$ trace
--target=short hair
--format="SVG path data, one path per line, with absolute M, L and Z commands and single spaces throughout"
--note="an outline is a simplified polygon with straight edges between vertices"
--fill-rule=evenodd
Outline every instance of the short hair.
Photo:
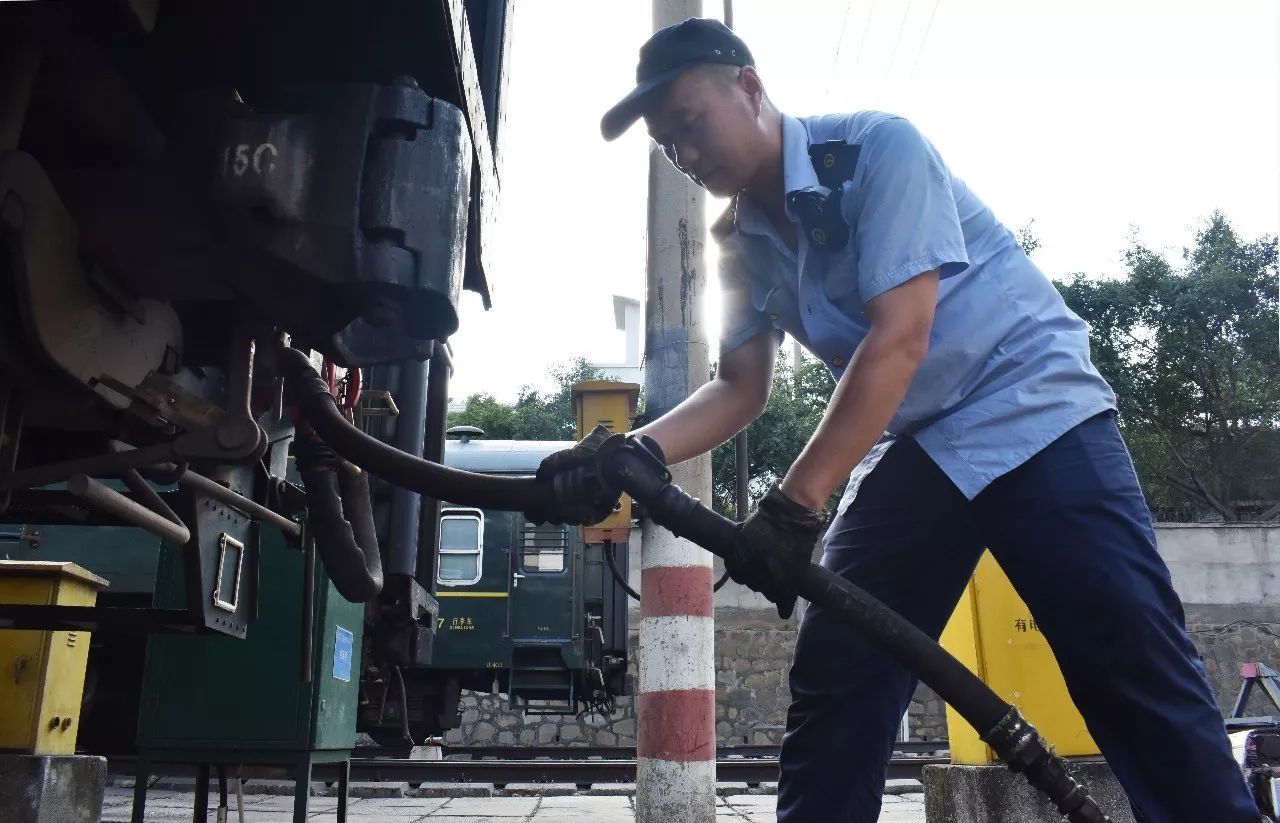
M 697 73 L 721 92 L 727 93 L 734 89 L 737 85 L 741 70 L 744 66 L 707 62 L 692 65 L 687 71 Z M 763 81 L 760 81 L 762 97 L 768 99 L 767 89 L 764 88 Z
M 691 66 L 689 71 L 701 76 L 720 87 L 726 89 L 731 87 L 736 83 L 741 67 L 736 65 L 708 62 L 703 62 Z

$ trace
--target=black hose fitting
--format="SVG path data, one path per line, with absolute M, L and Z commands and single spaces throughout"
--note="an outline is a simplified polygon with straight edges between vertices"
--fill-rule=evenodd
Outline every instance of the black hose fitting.
M 1032 785 L 1054 801 L 1061 813 L 1074 823 L 1109 823 L 1110 818 L 1102 812 L 1085 788 L 1075 781 L 1066 771 L 1064 762 L 1049 750 L 1044 739 L 1031 724 L 1027 722 L 1016 707 L 1011 707 L 1008 713 L 997 724 L 981 737 L 1014 772 L 1022 773 Z
M 335 453 L 313 434 L 303 434 L 295 439 L 295 453 L 298 470 L 303 480 L 307 505 L 309 528 L 328 574 L 343 597 L 354 603 L 368 602 L 382 590 L 383 574 L 372 512 L 368 475 L 343 466 Z

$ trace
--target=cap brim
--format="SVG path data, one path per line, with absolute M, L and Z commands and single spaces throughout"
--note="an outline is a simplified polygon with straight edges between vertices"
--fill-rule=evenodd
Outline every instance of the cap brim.
M 656 76 L 640 84 L 618 103 L 607 111 L 601 121 L 601 133 L 606 141 L 612 141 L 629 129 L 642 115 L 654 96 L 682 71 L 687 66 L 680 66 Z

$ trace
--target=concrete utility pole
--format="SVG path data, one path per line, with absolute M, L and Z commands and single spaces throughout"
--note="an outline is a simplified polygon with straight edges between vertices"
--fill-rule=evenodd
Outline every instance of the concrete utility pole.
M 711 554 L 647 521 L 642 526 L 640 659 L 638 709 L 637 823 L 715 823 L 715 710 Z M 703 250 L 706 235 L 704 193 L 669 164 L 659 147 L 651 145 L 649 157 L 648 245 L 645 378 L 647 414 L 653 418 L 671 409 L 709 378 L 709 354 L 702 321 L 702 297 L 706 279 Z M 672 468 L 674 482 L 696 498 L 711 500 L 710 456 L 705 455 Z M 654 30 L 701 14 L 701 0 L 654 0 Z

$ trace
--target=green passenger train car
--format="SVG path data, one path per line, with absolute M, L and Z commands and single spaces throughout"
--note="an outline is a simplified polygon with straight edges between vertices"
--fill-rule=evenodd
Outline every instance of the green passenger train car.
M 519 512 L 493 511 L 446 504 L 442 506 L 436 588 L 440 609 L 431 668 L 456 676 L 460 687 L 481 690 L 496 688 L 509 696 L 512 706 L 528 713 L 570 713 L 607 705 L 626 690 L 627 646 L 627 607 L 625 591 L 612 575 L 605 558 L 606 545 L 584 543 L 579 528 L 528 522 Z M 465 436 L 446 443 L 445 464 L 470 471 L 509 476 L 532 475 L 544 457 L 573 443 L 553 441 L 487 441 Z M 626 569 L 627 545 L 614 546 L 620 569 Z

